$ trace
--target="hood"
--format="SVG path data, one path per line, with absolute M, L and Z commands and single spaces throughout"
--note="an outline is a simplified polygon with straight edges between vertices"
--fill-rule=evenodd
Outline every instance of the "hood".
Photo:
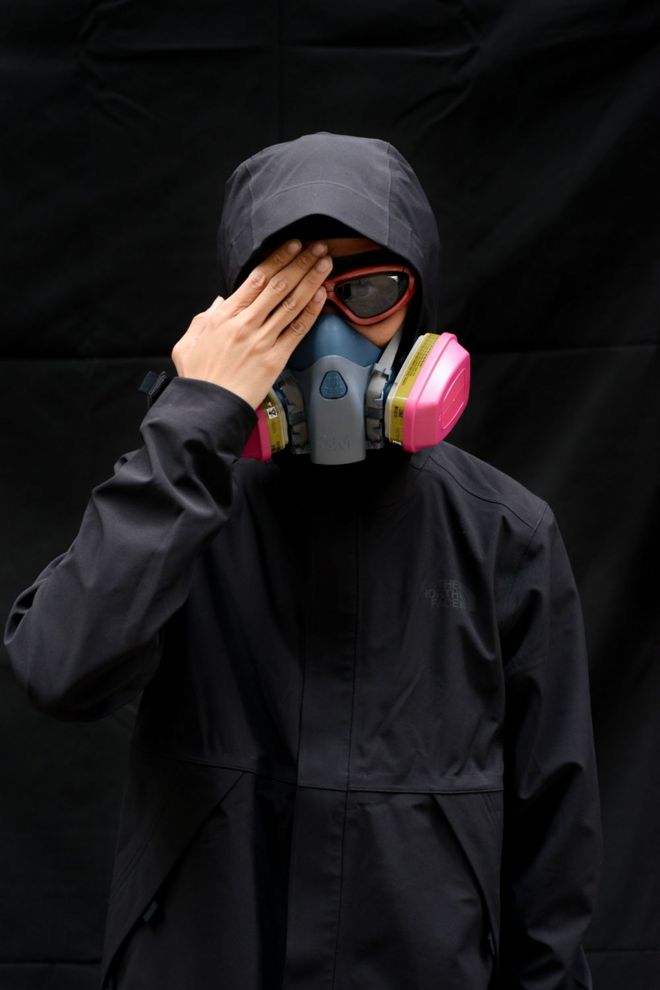
M 400 255 L 414 267 L 420 278 L 419 299 L 415 308 L 417 333 L 436 329 L 438 325 L 439 234 L 435 214 L 410 164 L 393 145 L 383 140 L 321 131 L 264 148 L 237 166 L 226 182 L 217 242 L 220 282 L 219 293 L 226 297 L 236 289 L 249 270 L 248 263 L 268 238 L 302 218 L 317 215 L 331 218 Z

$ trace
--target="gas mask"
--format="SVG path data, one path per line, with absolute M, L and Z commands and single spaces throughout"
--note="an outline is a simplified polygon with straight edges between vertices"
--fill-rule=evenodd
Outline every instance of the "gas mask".
M 312 463 L 333 464 L 348 463 L 364 459 L 368 446 L 380 445 L 371 430 L 368 435 L 365 413 L 365 400 L 374 369 L 383 351 L 356 331 L 340 316 L 330 313 L 322 313 L 291 356 L 273 391 L 281 400 L 287 420 L 289 439 L 295 452 L 309 453 Z M 304 414 L 298 417 L 290 415 L 293 409 Z
M 258 420 L 241 455 L 265 461 L 288 445 L 294 453 L 308 455 L 313 463 L 335 465 L 365 460 L 367 450 L 382 448 L 388 441 L 412 452 L 437 444 L 452 430 L 468 402 L 471 358 L 452 333 L 425 333 L 417 337 L 395 376 L 394 365 L 404 328 L 400 328 L 384 349 L 378 348 L 349 324 L 370 325 L 381 321 L 407 304 L 415 289 L 415 273 L 408 265 L 382 264 L 348 271 L 324 280 L 328 300 L 340 313 L 322 312 L 290 357 L 288 364 L 256 411 Z M 150 406 L 170 381 L 168 374 L 148 371 L 140 387 Z
M 383 447 L 388 440 L 411 452 L 437 443 L 449 433 L 466 407 L 469 391 L 470 366 L 469 355 L 452 333 L 425 333 L 416 340 L 395 377 L 393 366 L 401 339 L 402 327 L 383 350 L 350 326 L 344 316 L 361 326 L 381 321 L 407 303 L 415 290 L 415 273 L 405 265 L 381 265 L 350 271 L 324 281 L 329 299 L 342 315 L 323 311 L 289 358 L 289 362 L 256 412 L 258 420 L 242 455 L 265 460 L 288 445 L 295 454 L 308 454 L 313 463 L 335 465 L 364 460 L 367 450 Z

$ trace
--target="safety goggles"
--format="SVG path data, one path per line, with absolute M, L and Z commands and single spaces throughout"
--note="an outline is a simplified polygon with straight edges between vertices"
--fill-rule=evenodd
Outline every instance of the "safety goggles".
M 406 305 L 414 293 L 416 281 L 414 272 L 408 266 L 395 264 L 383 264 L 354 269 L 326 279 L 323 284 L 327 292 L 327 302 L 331 302 L 348 317 L 350 321 L 360 325 L 368 325 L 385 319 Z

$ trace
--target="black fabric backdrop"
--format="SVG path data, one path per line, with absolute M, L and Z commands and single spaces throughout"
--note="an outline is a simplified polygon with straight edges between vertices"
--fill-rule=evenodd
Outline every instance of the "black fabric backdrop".
M 257 0 L 250 3 L 5 0 L 0 9 L 2 85 L 2 349 L 0 399 L 4 552 L 0 558 L 0 605 L 5 616 L 14 597 L 74 538 L 91 488 L 110 475 L 118 455 L 141 444 L 138 429 L 147 405 L 137 389 L 147 369 L 175 371 L 168 355 L 195 315 L 216 296 L 215 237 L 225 179 L 236 164 L 262 146 L 319 129 L 391 140 L 414 165 L 437 213 L 442 241 L 443 324 L 473 353 L 473 398 L 451 441 L 505 470 L 551 503 L 557 515 L 581 591 L 587 625 L 605 832 L 605 867 L 598 911 L 586 942 L 598 990 L 649 990 L 660 985 L 660 778 L 655 765 L 660 742 L 657 579 L 660 247 L 660 6 L 651 2 L 526 0 L 385 0 L 342 3 Z M 96 723 L 63 724 L 31 710 L 3 657 L 1 674 L 2 804 L 0 855 L 0 989 L 95 990 L 124 768 L 137 702 Z

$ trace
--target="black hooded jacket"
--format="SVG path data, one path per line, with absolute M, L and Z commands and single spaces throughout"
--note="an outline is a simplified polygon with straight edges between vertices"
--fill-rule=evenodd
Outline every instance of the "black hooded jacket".
M 206 380 L 175 377 L 146 413 L 140 427 L 142 446 L 119 457 L 112 476 L 92 490 L 76 539 L 14 600 L 3 635 L 16 676 L 37 708 L 67 721 L 105 718 L 142 692 L 131 746 L 109 899 L 101 986 L 135 990 L 583 990 L 592 985 L 581 943 L 593 909 L 600 858 L 600 824 L 582 615 L 569 560 L 551 508 L 514 480 L 447 441 L 412 455 L 391 444 L 351 466 L 323 466 L 283 451 L 266 464 L 239 456 L 257 418 L 244 399 Z M 295 221 L 315 213 L 341 222 L 409 260 L 423 282 L 415 331 L 438 329 L 438 233 L 432 210 L 408 163 L 386 142 L 322 132 L 264 149 L 239 166 L 229 179 L 218 238 L 223 295 L 231 292 L 264 242 Z

